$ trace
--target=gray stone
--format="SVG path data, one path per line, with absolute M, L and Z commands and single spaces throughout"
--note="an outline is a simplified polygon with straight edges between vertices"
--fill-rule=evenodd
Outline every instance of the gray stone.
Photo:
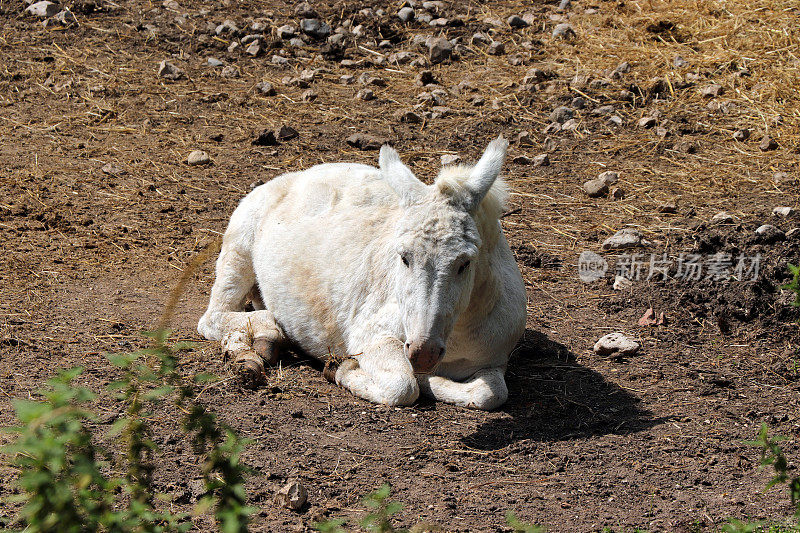
M 568 120 L 573 118 L 574 114 L 573 110 L 568 107 L 564 106 L 559 106 L 552 111 L 550 115 L 550 121 L 555 122 L 562 124 Z
M 624 198 L 625 194 L 624 190 L 622 188 L 616 187 L 610 191 L 609 197 L 614 200 L 619 200 L 623 198 Z
M 289 39 L 288 44 L 293 47 L 298 48 L 302 48 L 306 46 L 306 42 L 301 38 L 299 37 L 296 37 Z
M 413 21 L 415 16 L 415 13 L 413 8 L 407 6 L 400 9 L 397 14 L 398 17 L 402 22 L 407 23 Z
M 549 135 L 551 134 L 560 132 L 562 128 L 560 123 L 556 122 L 553 122 L 549 124 L 542 130 L 545 135 Z
M 376 97 L 372 89 L 368 88 L 363 88 L 356 93 L 356 98 L 365 101 L 370 101 L 375 99 Z
M 444 37 L 439 37 L 431 40 L 429 44 L 429 60 L 434 64 L 438 64 L 451 58 L 453 49 L 453 45 L 449 40 Z
M 608 117 L 607 121 L 606 121 L 608 125 L 615 126 L 622 126 L 624 122 L 622 118 L 620 116 L 616 115 L 611 115 L 613 116 Z
M 589 197 L 593 198 L 602 197 L 608 193 L 609 189 L 608 184 L 598 179 L 586 181 L 583 185 L 583 189 Z
M 639 119 L 638 123 L 637 123 L 639 127 L 646 128 L 651 128 L 657 125 L 657 119 L 651 116 L 647 116 Z
M 778 143 L 768 135 L 765 135 L 760 142 L 759 147 L 762 151 L 769 151 L 774 150 L 778 148 Z
M 407 63 L 413 59 L 415 55 L 410 52 L 404 51 L 399 51 L 401 52 L 394 53 L 388 56 L 387 61 L 392 64 L 402 65 Z
M 702 97 L 707 98 L 714 98 L 719 96 L 724 93 L 724 88 L 719 84 L 712 84 L 707 86 L 702 89 L 700 93 Z
M 48 18 L 57 14 L 61 9 L 58 4 L 45 0 L 40 1 L 29 5 L 25 10 L 25 12 L 31 15 L 41 18 Z
M 597 179 L 608 185 L 612 185 L 618 183 L 619 176 L 617 172 L 613 171 L 604 171 L 598 175 Z
M 734 222 L 734 217 L 724 211 L 721 211 L 713 216 L 710 221 L 713 224 L 728 224 Z
M 295 16 L 303 18 L 315 18 L 317 15 L 317 13 L 311 5 L 307 2 L 300 2 L 295 6 L 294 11 Z
M 241 73 L 238 67 L 234 65 L 226 65 L 222 70 L 220 75 L 225 78 L 237 78 L 241 77 Z
M 486 51 L 489 55 L 503 55 L 505 52 L 505 46 L 503 42 L 499 41 L 492 41 L 487 48 Z
M 616 332 L 605 335 L 597 341 L 593 348 L 594 353 L 603 356 L 609 356 L 622 357 L 635 354 L 639 350 L 640 345 L 620 332 Z
M 558 38 L 568 40 L 574 39 L 577 35 L 574 29 L 570 24 L 566 23 L 561 23 L 556 25 L 552 32 L 552 38 Z
M 276 94 L 276 90 L 274 88 L 273 84 L 267 81 L 262 81 L 255 86 L 256 90 L 258 90 L 262 95 L 267 96 L 273 96 Z
M 282 125 L 276 133 L 276 137 L 281 141 L 288 141 L 296 138 L 300 135 L 297 130 L 290 126 Z
M 235 34 L 240 32 L 240 30 L 234 22 L 230 20 L 225 20 L 224 22 L 216 27 L 215 32 L 218 36 L 224 33 L 228 33 Z
M 772 209 L 772 214 L 776 216 L 788 217 L 794 215 L 796 211 L 794 208 L 787 206 L 779 206 Z
M 308 89 L 302 93 L 301 96 L 301 100 L 304 102 L 313 102 L 318 97 L 318 93 L 312 89 Z
M 760 241 L 769 243 L 785 239 L 785 233 L 781 230 L 775 226 L 770 224 L 764 224 L 755 230 L 755 233 L 759 240 Z
M 195 150 L 190 153 L 187 158 L 187 165 L 194 166 L 205 165 L 210 163 L 210 158 L 208 154 L 204 151 L 200 150 Z
M 402 110 L 394 114 L 395 118 L 401 122 L 408 123 L 422 123 L 422 117 L 418 114 L 411 110 Z
M 613 105 L 603 105 L 605 106 L 600 106 L 592 110 L 592 115 L 607 116 L 614 114 L 616 110 Z
M 262 49 L 260 41 L 257 40 L 250 42 L 245 51 L 245 52 L 253 57 L 257 57 L 261 53 Z
M 557 11 L 561 13 L 565 12 L 569 9 L 571 5 L 571 1 L 569 0 L 561 0 L 556 10 Z
M 445 27 L 450 23 L 449 19 L 442 17 L 441 17 L 430 20 L 428 23 L 429 26 L 434 27 Z
M 633 228 L 623 228 L 607 239 L 602 243 L 601 248 L 604 250 L 615 250 L 631 248 L 642 246 L 647 246 L 651 243 L 644 238 L 641 232 Z
M 546 154 L 540 154 L 536 156 L 532 159 L 532 164 L 536 167 L 540 167 L 549 166 L 550 162 L 549 155 L 545 153 Z
M 284 67 L 282 66 L 288 66 L 289 62 L 287 58 L 279 55 L 273 55 L 270 60 L 270 61 L 272 65 Z
M 173 80 L 177 80 L 184 77 L 184 73 L 182 69 L 179 68 L 167 60 L 163 60 L 159 65 L 158 76 L 167 79 Z
M 563 131 L 574 131 L 578 129 L 579 125 L 579 121 L 573 118 L 568 120 L 561 125 L 562 132 Z
M 297 29 L 295 26 L 286 24 L 279 27 L 276 31 L 279 38 L 283 40 L 290 39 L 297 35 Z
M 483 33 L 479 32 L 473 34 L 471 41 L 474 44 L 487 44 L 492 41 L 491 40 L 488 36 Z
M 315 39 L 321 40 L 327 38 L 331 32 L 330 26 L 326 23 L 314 18 L 306 18 L 301 21 L 300 27 L 303 32 L 304 33 Z
M 216 58 L 212 57 L 207 57 L 207 62 L 208 66 L 213 67 L 215 68 L 224 66 L 224 63 L 220 60 Z
M 355 75 L 346 74 L 341 76 L 340 76 L 339 80 L 341 84 L 346 85 L 350 85 L 354 83 L 355 81 Z
M 623 290 L 630 288 L 633 284 L 632 280 L 631 280 L 624 276 L 620 275 L 616 275 L 613 285 L 613 289 L 618 291 Z
M 749 138 L 750 134 L 750 130 L 748 129 L 740 129 L 736 131 L 735 131 L 733 135 L 734 140 L 741 142 L 745 141 Z

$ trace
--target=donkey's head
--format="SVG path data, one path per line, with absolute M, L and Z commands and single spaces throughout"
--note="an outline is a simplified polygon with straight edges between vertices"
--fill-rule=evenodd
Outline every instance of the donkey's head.
M 431 373 L 444 356 L 446 343 L 458 317 L 468 306 L 475 278 L 475 264 L 482 244 L 476 218 L 481 203 L 497 179 L 504 160 L 508 142 L 500 137 L 490 143 L 478 163 L 472 168 L 461 168 L 463 173 L 444 183 L 441 176 L 434 185 L 427 186 L 417 179 L 408 167 L 404 165 L 393 148 L 384 145 L 380 153 L 380 175 L 397 192 L 402 209 L 394 241 L 394 288 L 405 336 L 405 349 L 415 373 Z

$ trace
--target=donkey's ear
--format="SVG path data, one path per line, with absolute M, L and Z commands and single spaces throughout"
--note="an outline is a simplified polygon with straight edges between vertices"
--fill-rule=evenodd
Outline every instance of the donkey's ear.
M 501 136 L 490 142 L 480 159 L 472 169 L 465 184 L 470 196 L 468 199 L 466 207 L 468 211 L 473 211 L 477 208 L 496 180 L 500 172 L 505 159 L 508 143 L 509 142 Z
M 403 204 L 407 205 L 412 203 L 424 192 L 425 186 L 422 182 L 418 180 L 407 166 L 403 164 L 396 150 L 388 145 L 383 145 L 380 151 L 379 159 L 380 175 L 392 188 L 399 196 Z

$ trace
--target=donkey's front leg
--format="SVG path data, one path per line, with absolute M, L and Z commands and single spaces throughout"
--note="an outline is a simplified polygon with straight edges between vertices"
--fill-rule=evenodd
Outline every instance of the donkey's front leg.
M 493 367 L 478 370 L 464 382 L 458 382 L 442 376 L 419 376 L 419 384 L 423 393 L 434 398 L 439 401 L 450 403 L 463 407 L 485 410 L 494 409 L 505 403 L 508 397 L 508 392 L 504 377 L 505 368 L 499 367 Z
M 408 405 L 416 401 L 419 395 L 419 387 L 411 365 L 404 353 L 402 342 L 396 339 L 385 338 L 366 348 L 363 353 L 343 361 L 336 372 L 335 380 L 337 384 L 349 390 L 357 396 L 372 402 L 389 405 Z

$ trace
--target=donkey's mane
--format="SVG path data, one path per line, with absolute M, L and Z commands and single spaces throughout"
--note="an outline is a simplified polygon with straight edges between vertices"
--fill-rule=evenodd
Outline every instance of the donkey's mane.
M 475 214 L 475 220 L 484 243 L 489 248 L 493 247 L 500 233 L 500 229 L 497 223 L 501 216 L 505 212 L 509 195 L 509 188 L 502 177 L 498 177 L 493 184 L 481 202 Z M 435 186 L 441 194 L 449 197 L 458 202 L 466 202 L 470 195 L 466 184 L 473 167 L 466 165 L 454 165 L 443 167 L 435 181 Z

